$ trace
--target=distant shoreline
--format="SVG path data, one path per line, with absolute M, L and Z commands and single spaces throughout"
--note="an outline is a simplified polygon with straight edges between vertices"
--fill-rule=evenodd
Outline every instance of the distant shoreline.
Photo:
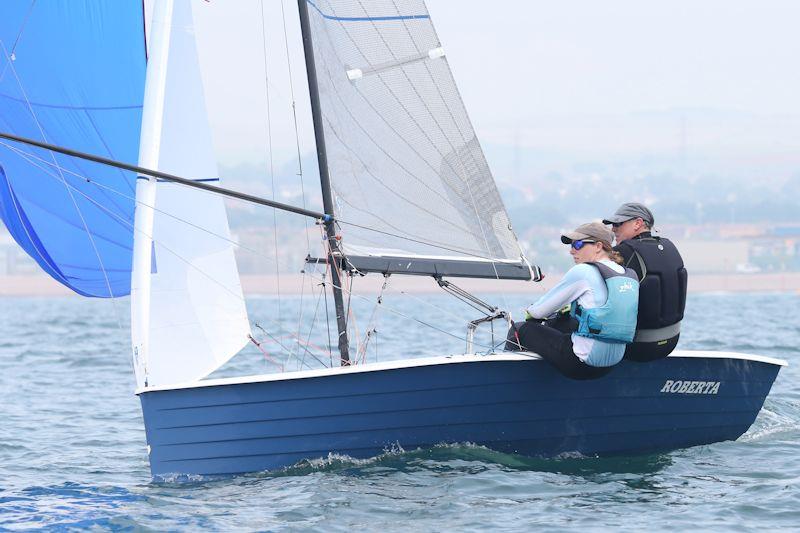
M 694 293 L 725 292 L 763 292 L 800 293 L 800 272 L 763 274 L 698 274 L 689 276 L 689 292 Z M 77 295 L 46 275 L 16 275 L 12 276 L 0 276 L 0 297 L 45 297 Z M 319 279 L 304 278 L 302 274 L 286 274 L 279 277 L 272 275 L 242 275 L 242 286 L 246 295 L 295 295 L 308 290 L 310 283 L 319 284 Z M 462 279 L 452 279 L 454 283 L 470 292 L 520 294 L 528 292 L 538 293 L 554 285 L 562 275 L 550 275 L 540 284 L 532 284 L 528 282 Z M 392 292 L 403 291 L 418 294 L 439 294 L 441 290 L 432 279 L 426 277 L 396 276 L 390 279 L 389 287 Z M 363 293 L 373 293 L 380 290 L 383 280 L 382 276 L 368 276 L 355 279 L 354 292 Z

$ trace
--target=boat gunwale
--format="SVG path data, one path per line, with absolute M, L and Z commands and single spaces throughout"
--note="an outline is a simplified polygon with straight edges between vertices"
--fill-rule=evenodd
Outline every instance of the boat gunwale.
M 140 388 L 135 391 L 136 395 L 154 392 L 202 388 L 220 386 L 249 384 L 354 374 L 430 366 L 465 363 L 543 360 L 540 356 L 532 352 L 505 352 L 481 355 L 477 354 L 458 354 L 388 361 L 347 366 L 244 376 L 180 383 Z M 695 358 L 734 359 L 765 363 L 782 367 L 789 365 L 786 360 L 765 356 L 732 352 L 675 350 L 669 357 L 678 358 Z

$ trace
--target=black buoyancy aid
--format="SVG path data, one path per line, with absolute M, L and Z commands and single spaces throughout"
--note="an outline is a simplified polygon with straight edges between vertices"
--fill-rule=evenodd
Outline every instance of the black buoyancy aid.
M 674 244 L 668 239 L 645 234 L 623 242 L 635 252 L 626 264 L 641 272 L 639 305 L 636 342 L 651 342 L 673 337 L 679 333 L 685 309 L 687 289 L 687 273 L 681 256 Z

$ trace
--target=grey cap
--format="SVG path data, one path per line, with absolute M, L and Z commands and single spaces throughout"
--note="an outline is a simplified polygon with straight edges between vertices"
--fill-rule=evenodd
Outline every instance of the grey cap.
M 581 240 L 589 240 L 606 243 L 611 246 L 614 236 L 611 230 L 598 221 L 579 225 L 574 231 L 565 233 L 561 237 L 562 244 L 570 244 L 574 241 Z
M 616 211 L 613 216 L 603 220 L 603 224 L 609 224 L 620 223 L 637 218 L 641 218 L 651 228 L 654 224 L 654 217 L 651 211 L 643 204 L 635 202 L 623 203 Z

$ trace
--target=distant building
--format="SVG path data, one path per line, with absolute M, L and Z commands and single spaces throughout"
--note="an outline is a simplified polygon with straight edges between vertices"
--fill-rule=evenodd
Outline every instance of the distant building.
M 687 269 L 690 273 L 718 273 L 735 272 L 742 269 L 739 265 L 745 265 L 749 263 L 749 242 L 745 240 L 681 240 L 675 242 L 682 256 Z

